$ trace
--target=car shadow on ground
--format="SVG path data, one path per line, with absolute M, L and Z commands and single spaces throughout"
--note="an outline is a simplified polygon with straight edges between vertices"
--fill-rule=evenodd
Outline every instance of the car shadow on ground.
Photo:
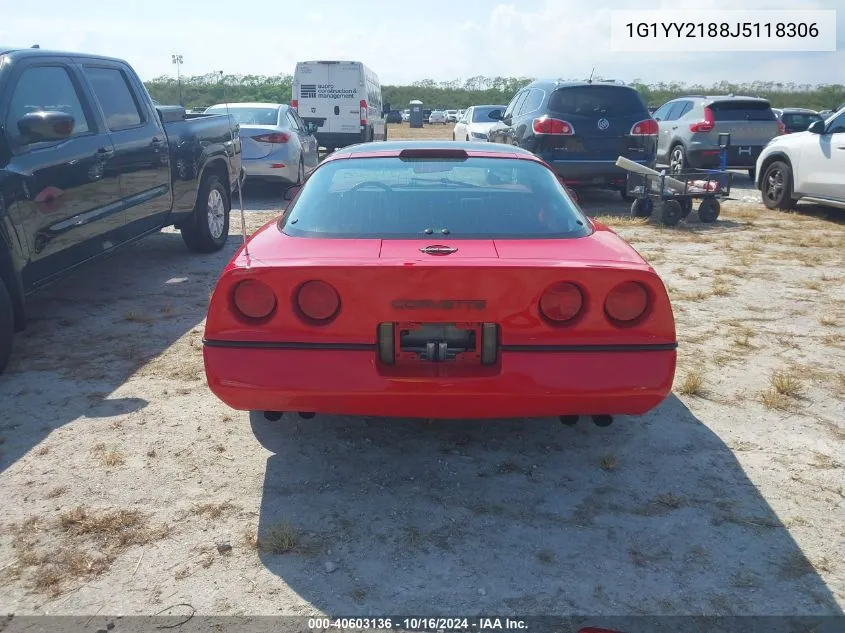
M 399 613 L 436 615 L 473 614 L 769 614 L 841 614 L 831 593 L 727 446 L 674 396 L 643 417 L 620 417 L 610 428 L 597 428 L 586 417 L 575 427 L 565 427 L 556 420 L 437 421 L 321 416 L 305 421 L 290 413 L 275 423 L 251 413 L 253 433 L 272 454 L 268 457 L 259 525 L 260 555 L 265 566 L 316 608 L 331 614 L 351 615 Z
M 16 337 L 11 363 L 0 381 L 0 472 L 3 472 L 55 430 L 79 418 L 95 419 L 138 412 L 156 404 L 119 392 L 133 374 L 204 320 L 209 297 L 220 271 L 242 242 L 233 234 L 224 249 L 211 255 L 189 254 L 179 234 L 170 231 L 143 239 L 99 262 L 83 266 L 28 298 L 28 328 Z

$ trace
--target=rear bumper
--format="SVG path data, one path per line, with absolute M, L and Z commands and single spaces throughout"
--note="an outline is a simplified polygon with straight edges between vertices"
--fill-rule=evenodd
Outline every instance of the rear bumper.
M 340 148 L 355 144 L 361 143 L 364 139 L 363 132 L 351 133 L 330 133 L 317 131 L 315 136 L 320 146 L 327 148 Z
M 727 167 L 733 169 L 751 169 L 755 168 L 757 160 L 766 145 L 740 146 L 732 146 L 727 148 Z M 691 168 L 718 168 L 720 164 L 720 149 L 711 147 L 697 147 L 691 146 L 687 152 L 687 160 Z
M 616 159 L 610 160 L 556 160 L 549 154 L 538 153 L 538 157 L 548 163 L 559 177 L 568 185 L 622 188 L 626 186 L 628 172 L 616 166 Z M 655 159 L 630 159 L 649 168 L 654 168 Z
M 289 183 L 295 183 L 298 176 L 298 161 L 293 161 L 286 153 L 283 155 L 278 155 L 272 154 L 266 157 L 255 159 L 243 159 L 242 164 L 248 179 L 253 179 L 270 180 Z M 284 167 L 273 167 L 280 164 L 284 164 Z
M 676 352 L 673 345 L 633 351 L 502 351 L 500 363 L 489 376 L 477 377 L 414 378 L 389 376 L 379 370 L 374 349 L 300 349 L 282 349 L 247 347 L 221 347 L 207 340 L 204 346 L 204 363 L 209 386 L 214 394 L 230 407 L 241 410 L 298 411 L 333 414 L 450 419 L 502 418 L 592 414 L 642 414 L 656 407 L 670 392 L 675 372 Z

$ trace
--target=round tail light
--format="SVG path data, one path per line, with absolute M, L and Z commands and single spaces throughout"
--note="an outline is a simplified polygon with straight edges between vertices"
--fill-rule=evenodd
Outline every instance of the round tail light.
M 570 321 L 580 313 L 583 306 L 583 296 L 581 291 L 575 284 L 567 282 L 560 282 L 549 287 L 540 299 L 540 311 L 546 319 L 558 323 Z
M 605 301 L 605 312 L 614 321 L 625 323 L 634 321 L 643 315 L 648 307 L 649 301 L 648 291 L 642 284 L 633 281 L 620 284 L 611 290 Z
M 338 312 L 340 308 L 340 298 L 336 290 L 328 283 L 317 280 L 312 280 L 301 285 L 296 294 L 296 305 L 300 312 L 307 318 L 314 321 L 323 322 L 331 320 Z
M 261 319 L 270 315 L 276 307 L 276 297 L 270 287 L 259 281 L 253 279 L 249 279 L 240 282 L 235 288 L 234 293 L 234 306 L 245 316 L 254 319 Z

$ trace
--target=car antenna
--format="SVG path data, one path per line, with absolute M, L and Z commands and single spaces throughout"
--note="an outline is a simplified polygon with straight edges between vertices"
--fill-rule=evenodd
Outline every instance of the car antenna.
M 593 67 L 591 71 L 591 73 L 588 80 L 588 83 L 592 83 L 593 75 L 594 75 L 595 67 Z
M 248 250 L 246 225 L 245 222 L 245 214 L 242 196 L 242 187 L 245 180 L 245 174 L 242 169 L 238 177 L 238 192 L 244 253 L 246 260 L 246 267 L 250 268 L 250 258 Z M 235 144 L 233 127 L 229 109 L 228 100 L 225 93 L 224 70 L 219 71 L 222 87 L 223 85 L 223 97 L 226 108 L 227 115 L 229 123 L 230 138 L 232 145 L 232 151 L 235 152 Z

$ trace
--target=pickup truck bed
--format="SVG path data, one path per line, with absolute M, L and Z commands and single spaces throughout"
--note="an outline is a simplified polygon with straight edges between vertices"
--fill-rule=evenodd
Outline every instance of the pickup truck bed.
M 178 227 L 188 248 L 195 252 L 211 252 L 222 248 L 227 239 L 231 196 L 242 180 L 241 153 L 237 124 L 227 115 L 186 115 L 182 107 L 155 105 L 134 70 L 123 60 L 39 49 L 0 49 L 0 373 L 9 361 L 14 333 L 26 327 L 26 296 L 84 262 L 99 259 L 116 249 L 170 225 Z

